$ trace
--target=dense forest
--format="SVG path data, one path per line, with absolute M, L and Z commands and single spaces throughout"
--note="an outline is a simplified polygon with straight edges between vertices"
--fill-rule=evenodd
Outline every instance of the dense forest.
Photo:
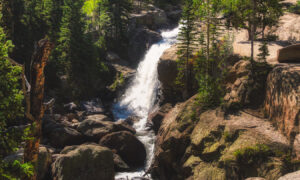
M 193 179 L 201 180 L 244 179 L 251 177 L 275 179 L 299 169 L 300 147 L 299 125 L 300 115 L 299 99 L 300 73 L 299 63 L 300 55 L 300 33 L 297 28 L 300 21 L 300 1 L 266 0 L 0 0 L 0 179 L 41 179 L 72 180 L 151 179 L 170 180 Z M 294 179 L 300 178 L 299 173 L 290 177 Z

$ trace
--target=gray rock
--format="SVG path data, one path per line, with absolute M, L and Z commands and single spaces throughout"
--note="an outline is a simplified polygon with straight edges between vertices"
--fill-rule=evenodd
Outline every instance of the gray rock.
M 278 179 L 279 180 L 300 180 L 300 171 L 295 171 L 297 172 L 290 173 L 283 176 Z
M 99 180 L 99 178 L 106 180 L 114 180 L 114 166 L 113 155 L 112 151 L 107 148 L 97 145 L 93 145 L 82 145 L 78 146 L 74 149 L 65 154 L 59 155 L 52 165 L 52 171 L 53 179 L 58 180 L 80 180 L 84 179 L 93 180 Z

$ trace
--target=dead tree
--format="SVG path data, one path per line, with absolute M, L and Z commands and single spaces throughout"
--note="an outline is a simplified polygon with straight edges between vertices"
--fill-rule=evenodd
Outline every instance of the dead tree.
M 25 114 L 27 118 L 31 125 L 30 134 L 30 138 L 25 142 L 24 155 L 24 162 L 28 162 L 34 165 L 35 171 L 33 176 L 27 179 L 33 180 L 37 180 L 37 165 L 39 149 L 39 145 L 42 134 L 42 129 L 41 131 L 42 123 L 42 119 L 44 115 L 45 110 L 54 104 L 54 100 L 49 101 L 48 103 L 44 103 L 44 85 L 45 81 L 44 70 L 51 52 L 54 46 L 48 39 L 43 39 L 38 42 L 35 47 L 34 53 L 32 57 L 32 62 L 30 72 L 30 82 L 28 82 L 25 76 L 25 71 L 23 65 L 23 73 L 22 77 L 23 83 L 23 89 L 25 97 L 26 105 L 26 110 Z

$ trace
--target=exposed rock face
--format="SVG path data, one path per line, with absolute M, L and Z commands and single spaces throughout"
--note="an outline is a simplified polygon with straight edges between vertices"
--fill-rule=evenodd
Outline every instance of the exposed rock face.
M 128 131 L 134 134 L 135 134 L 135 130 L 126 123 L 119 122 L 115 123 L 110 121 L 110 120 L 107 116 L 99 114 L 100 115 L 96 115 L 88 116 L 87 117 L 84 121 L 80 123 L 77 129 L 80 132 L 86 136 L 88 140 L 95 142 L 97 142 L 104 136 L 110 133 L 118 131 Z
M 277 180 L 296 180 L 300 179 L 300 171 L 298 171 L 291 173 L 287 174 L 282 177 L 281 177 Z
M 123 160 L 131 167 L 140 167 L 144 165 L 146 157 L 146 151 L 144 145 L 132 134 L 126 131 L 120 131 L 122 132 L 117 132 L 109 134 L 105 136 L 100 140 L 100 144 L 116 151 L 118 155 L 120 155 Z
M 296 136 L 299 132 L 300 108 L 300 64 L 280 64 L 275 67 L 268 77 L 267 86 L 266 98 L 265 103 L 265 109 L 266 113 L 269 117 L 286 136 L 290 139 L 292 144 Z M 296 143 L 299 141 L 297 137 Z M 300 150 L 299 148 L 296 149 Z
M 100 178 L 104 180 L 114 180 L 114 168 L 113 155 L 112 151 L 107 148 L 96 145 L 88 144 L 90 145 L 82 145 L 75 147 L 71 150 L 67 151 L 67 153 L 59 156 L 52 165 L 52 174 L 54 180 L 83 180 L 81 179 L 97 180 Z
M 160 60 L 158 64 L 158 78 L 161 83 L 162 87 L 162 91 L 165 102 L 175 102 L 181 99 L 182 94 L 178 88 L 175 83 L 178 72 L 177 67 L 177 62 L 176 62 L 178 57 L 177 54 L 177 47 L 178 46 L 174 45 L 172 47 L 165 51 L 161 57 L 160 56 Z
M 279 50 L 278 51 L 278 61 L 281 63 L 288 63 L 292 62 L 296 63 L 300 63 L 300 44 L 293 44 L 295 45 L 288 46 Z
M 264 103 L 266 83 L 267 78 L 268 74 L 272 69 L 272 67 L 265 63 L 257 63 L 257 62 L 253 64 L 254 74 L 251 73 L 251 65 L 249 61 L 245 60 L 241 60 L 236 63 L 233 66 L 230 70 L 225 80 L 226 93 L 224 98 L 223 109 L 227 111 L 240 109 L 241 107 L 245 108 L 246 107 L 257 108 Z
M 131 64 L 136 64 L 143 56 L 146 50 L 150 48 L 151 45 L 161 40 L 162 39 L 161 35 L 157 32 L 147 29 L 142 27 L 142 28 L 135 29 L 129 37 L 130 37 L 130 41 L 128 47 L 128 54 L 129 60 Z
M 155 134 L 157 134 L 160 127 L 163 119 L 168 112 L 172 109 L 172 105 L 170 104 L 165 104 L 156 111 L 150 114 L 148 118 L 148 123 L 150 123 L 152 127 L 155 132 Z
M 289 143 L 287 138 L 273 128 L 270 122 L 264 119 L 258 118 L 242 112 L 238 115 L 229 115 L 226 119 L 220 109 L 204 111 L 196 104 L 197 99 L 194 97 L 182 104 L 179 104 L 166 115 L 158 134 L 155 155 L 155 160 L 152 166 L 152 175 L 162 180 L 169 179 L 219 179 L 244 179 L 248 177 L 263 177 L 267 179 L 276 179 L 285 174 L 284 168 L 286 165 L 276 152 L 281 152 L 286 153 L 289 149 Z

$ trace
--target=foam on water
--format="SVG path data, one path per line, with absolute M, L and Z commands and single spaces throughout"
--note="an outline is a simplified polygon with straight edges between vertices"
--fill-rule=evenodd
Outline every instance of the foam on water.
M 176 43 L 178 32 L 179 34 L 179 27 L 178 27 L 170 31 L 163 31 L 161 34 L 163 38 L 161 41 L 151 46 L 151 47 L 146 53 L 143 60 L 140 63 L 138 67 L 137 72 L 132 82 L 118 102 L 114 106 L 113 111 L 115 119 L 119 120 L 124 119 L 131 115 L 135 115 L 141 117 L 140 121 L 135 123 L 134 126 L 137 132 L 137 136 L 140 141 L 145 145 L 147 153 L 147 161 L 145 166 L 134 172 L 129 172 L 119 173 L 116 175 L 116 179 L 121 178 L 127 179 L 128 178 L 130 179 L 134 177 L 142 177 L 144 173 L 149 167 L 154 155 L 154 148 L 155 136 L 153 132 L 148 130 L 146 126 L 149 112 L 152 110 L 156 100 L 159 84 L 158 78 L 157 67 L 159 59 L 165 50 L 171 47 L 172 44 Z

